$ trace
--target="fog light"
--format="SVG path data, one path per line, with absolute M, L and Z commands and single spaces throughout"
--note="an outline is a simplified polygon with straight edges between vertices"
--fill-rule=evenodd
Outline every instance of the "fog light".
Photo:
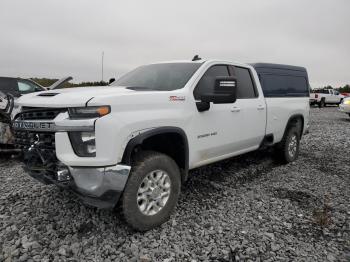
M 72 179 L 69 171 L 67 168 L 63 168 L 65 169 L 58 170 L 57 173 L 57 181 L 60 182 L 70 181 Z

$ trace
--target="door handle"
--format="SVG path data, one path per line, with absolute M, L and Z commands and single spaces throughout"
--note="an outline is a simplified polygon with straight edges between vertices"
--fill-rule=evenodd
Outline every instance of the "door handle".
M 257 108 L 257 110 L 264 110 L 266 108 L 262 105 L 259 105 Z
M 232 107 L 231 110 L 231 112 L 240 112 L 241 109 L 238 107 Z

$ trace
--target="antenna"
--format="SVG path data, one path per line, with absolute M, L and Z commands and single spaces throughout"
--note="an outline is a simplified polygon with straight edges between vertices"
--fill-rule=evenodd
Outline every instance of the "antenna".
M 201 60 L 203 59 L 198 56 L 200 55 L 195 55 L 192 60 L 192 61 L 196 61 Z
M 102 78 L 101 76 L 102 79 L 102 83 L 104 79 L 104 51 L 102 51 L 102 63 L 101 67 L 102 66 L 101 74 Z

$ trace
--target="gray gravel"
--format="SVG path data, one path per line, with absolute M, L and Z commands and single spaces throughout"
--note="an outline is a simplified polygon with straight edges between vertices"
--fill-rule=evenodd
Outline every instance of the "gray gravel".
M 193 171 L 183 191 L 176 211 L 171 220 L 160 227 L 145 233 L 136 233 L 129 229 L 118 213 L 85 207 L 76 200 L 73 194 L 61 191 L 53 186 L 44 186 L 24 174 L 19 163 L 13 160 L 0 159 L 0 261 L 115 261 L 233 261 L 237 260 L 270 261 L 350 261 L 350 119 L 347 115 L 339 113 L 336 108 L 313 108 L 311 112 L 311 134 L 304 137 L 301 147 L 301 155 L 295 163 L 283 166 L 274 162 L 270 151 L 255 152 Z

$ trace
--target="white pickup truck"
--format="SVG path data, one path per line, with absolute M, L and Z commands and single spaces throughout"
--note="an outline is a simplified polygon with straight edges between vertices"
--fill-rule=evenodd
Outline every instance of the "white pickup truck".
M 186 181 L 189 170 L 265 147 L 273 145 L 278 152 L 277 156 L 285 163 L 293 161 L 298 157 L 300 139 L 307 130 L 309 123 L 309 84 L 306 70 L 301 67 L 261 63 L 251 65 L 219 60 L 197 60 L 156 63 L 142 66 L 128 73 L 108 87 L 80 88 L 55 90 L 25 95 L 17 101 L 22 111 L 16 115 L 13 124 L 17 145 L 23 149 L 25 166 L 31 176 L 47 184 L 54 184 L 71 190 L 87 204 L 101 208 L 113 208 L 120 202 L 126 221 L 134 228 L 143 232 L 167 221 L 175 207 L 181 190 L 182 183 Z
M 341 104 L 345 96 L 341 94 L 337 91 L 332 89 L 323 89 L 319 90 L 316 90 L 310 93 L 310 105 L 314 105 L 317 104 L 320 108 L 325 106 L 328 104 L 337 104 L 337 105 Z

